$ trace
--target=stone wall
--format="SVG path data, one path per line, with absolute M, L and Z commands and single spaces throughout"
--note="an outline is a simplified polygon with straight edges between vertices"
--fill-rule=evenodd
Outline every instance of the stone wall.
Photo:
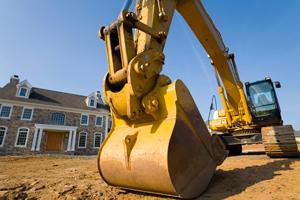
M 104 133 L 105 131 L 105 126 L 106 126 L 105 122 L 106 120 L 104 115 L 103 120 L 103 127 L 97 127 L 95 126 L 95 122 L 96 116 L 92 116 L 90 115 L 89 119 L 90 121 L 89 126 L 79 126 L 77 130 L 76 141 L 76 148 L 75 146 L 76 152 L 74 153 L 79 154 L 97 154 L 99 149 L 100 148 L 94 148 L 94 134 L 97 133 Z M 87 134 L 87 141 L 86 148 L 78 148 L 79 136 L 79 134 L 82 132 L 86 132 Z M 90 125 L 91 124 L 93 125 Z
M 65 125 L 78 127 L 76 135 L 76 141 L 75 150 L 74 154 L 82 154 L 86 155 L 91 154 L 97 154 L 99 148 L 94 148 L 94 133 L 96 132 L 105 133 L 106 120 L 104 115 L 103 120 L 103 127 L 96 127 L 95 124 L 96 115 L 89 115 L 89 126 L 81 126 L 80 123 L 81 113 L 64 112 L 51 110 L 45 110 L 34 108 L 32 120 L 31 121 L 21 120 L 21 118 L 23 107 L 17 106 L 13 106 L 12 114 L 10 119 L 4 119 L 0 118 L 0 126 L 4 126 L 8 128 L 6 135 L 3 147 L 0 147 L 0 154 L 22 154 L 41 153 L 45 152 L 46 140 L 45 133 L 43 136 L 41 143 L 41 147 L 40 152 L 32 152 L 31 149 L 35 129 L 34 124 L 51 124 L 51 117 L 52 113 L 57 112 L 64 113 L 66 117 L 65 120 Z M 24 127 L 29 128 L 29 133 L 26 147 L 15 147 L 15 144 L 18 130 L 20 127 Z M 87 143 L 86 148 L 78 148 L 79 132 L 87 132 Z M 67 145 L 68 141 L 67 135 L 64 139 L 64 149 L 66 150 Z
M 23 108 L 18 106 L 13 106 L 13 107 L 10 119 L 4 119 L 0 118 L 0 126 L 4 126 L 7 127 L 6 138 L 5 136 L 4 146 L 0 148 L 0 153 L 3 154 L 8 154 L 12 153 L 15 154 L 25 154 L 31 153 L 31 148 L 33 137 L 34 129 L 34 125 L 33 121 L 25 121 L 21 120 L 21 116 Z M 17 137 L 18 129 L 22 127 L 30 128 L 29 129 L 29 133 L 27 141 L 26 147 L 15 147 L 16 137 Z

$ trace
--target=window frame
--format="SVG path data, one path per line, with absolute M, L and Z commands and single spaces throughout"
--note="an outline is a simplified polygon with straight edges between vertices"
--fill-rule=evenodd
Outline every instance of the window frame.
M 1 124 L 0 128 L 5 128 L 4 136 L 3 137 L 2 144 L 0 144 L 0 147 L 3 147 L 5 142 L 5 139 L 8 129 L 6 126 L 2 126 Z
M 6 117 L 0 116 L 0 117 L 0 118 L 5 119 L 10 119 L 12 114 L 13 109 L 13 105 L 7 104 L 1 104 L 0 109 L 0 114 L 1 116 L 1 114 L 3 107 L 10 107 L 10 112 L 8 117 Z
M 28 121 L 32 121 L 34 110 L 34 108 L 30 107 L 23 107 L 22 113 L 21 116 L 21 120 Z M 24 113 L 25 108 L 26 109 L 31 109 L 31 114 L 30 119 L 27 119 L 23 117 Z
M 96 115 L 95 120 L 95 126 L 98 127 L 103 127 L 104 121 L 104 116 L 98 115 Z M 97 123 L 97 119 L 98 117 L 102 118 L 101 125 L 98 125 Z
M 110 117 L 108 117 L 107 126 L 108 129 L 111 129 L 112 127 L 112 118 Z
M 86 114 L 82 113 L 80 119 L 80 125 L 83 126 L 88 126 L 89 124 L 89 114 Z M 82 123 L 82 118 L 83 116 L 87 116 L 87 123 L 85 124 Z
M 28 137 L 29 139 L 30 129 L 27 127 L 19 127 L 18 129 L 17 136 L 15 142 L 15 147 L 26 148 L 27 147 Z M 17 145 L 17 143 L 19 136 L 21 128 L 22 129 L 27 129 L 27 131 L 25 143 L 24 145 Z
M 95 131 L 94 136 L 93 148 L 99 149 L 103 143 L 105 138 L 104 133 L 100 132 L 96 132 Z M 98 147 L 97 148 L 95 144 L 96 140 L 96 135 L 100 135 L 100 146 Z
M 95 108 L 96 106 L 96 99 L 92 97 L 89 99 L 89 107 Z M 91 101 L 93 100 L 93 105 L 91 105 Z
M 77 144 L 78 148 L 78 149 L 82 149 L 86 148 L 87 144 L 87 134 L 88 136 L 87 132 L 83 131 L 82 131 L 77 135 L 79 136 L 78 139 L 78 146 Z M 80 146 L 80 139 L 82 134 L 85 134 L 85 146 Z
M 17 97 L 24 98 L 28 98 L 29 94 L 28 96 L 29 90 L 29 88 L 27 87 L 22 86 L 18 88 Z M 22 96 L 21 93 L 22 89 L 26 89 L 26 91 L 25 96 Z
M 50 122 L 52 125 L 63 126 L 66 124 L 66 114 L 62 112 L 54 112 L 52 113 L 51 114 L 51 122 Z M 63 124 L 54 123 L 53 116 L 55 114 L 60 114 L 64 115 L 64 119 Z

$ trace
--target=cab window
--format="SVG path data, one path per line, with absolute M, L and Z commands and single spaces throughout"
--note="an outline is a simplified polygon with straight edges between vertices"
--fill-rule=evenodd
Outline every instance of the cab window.
M 276 101 L 275 97 L 271 83 L 267 82 L 262 82 L 260 83 L 251 85 L 249 88 L 249 94 L 251 99 L 252 105 L 257 112 L 262 111 L 272 110 L 276 108 Z

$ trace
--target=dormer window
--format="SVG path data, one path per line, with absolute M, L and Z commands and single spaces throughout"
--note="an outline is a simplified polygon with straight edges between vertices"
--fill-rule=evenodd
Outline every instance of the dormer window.
M 28 89 L 23 87 L 19 89 L 19 97 L 26 97 L 27 95 Z
M 30 92 L 32 87 L 30 83 L 27 81 L 25 80 L 16 85 L 17 89 L 17 93 L 16 96 L 22 98 L 29 98 Z
M 90 100 L 89 106 L 91 107 L 95 107 L 95 101 L 92 97 Z
M 101 99 L 99 98 L 99 94 L 96 92 L 91 93 L 90 96 L 89 94 L 85 100 L 86 106 L 92 108 L 97 108 L 97 104 L 100 103 L 101 103 Z

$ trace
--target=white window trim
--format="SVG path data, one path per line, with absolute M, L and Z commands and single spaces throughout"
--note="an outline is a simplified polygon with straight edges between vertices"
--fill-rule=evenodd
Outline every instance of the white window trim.
M 81 132 L 77 135 L 79 136 L 78 139 L 78 149 L 82 149 L 86 148 L 87 144 L 87 141 L 88 133 L 84 131 Z M 81 134 L 83 134 L 84 132 L 86 136 L 85 139 L 85 144 L 84 148 L 83 146 L 79 146 L 80 144 L 80 138 Z
M 0 144 L 0 147 L 3 147 L 5 142 L 5 139 L 8 129 L 6 126 L 0 126 L 0 127 L 5 128 L 5 130 L 2 144 Z
M 95 120 L 95 126 L 98 127 L 103 127 L 104 121 L 103 123 L 104 117 L 100 115 L 96 115 Z M 101 125 L 97 125 L 97 118 L 100 117 L 102 118 Z
M 89 115 L 87 114 L 81 114 L 80 121 L 80 125 L 84 126 L 88 126 L 89 124 Z M 87 124 L 82 124 L 82 116 L 85 115 L 87 116 Z
M 34 108 L 30 107 L 23 107 L 21 118 L 21 120 L 28 121 L 32 121 L 34 110 Z M 31 109 L 32 110 L 31 117 L 30 119 L 24 119 L 23 116 L 25 108 L 26 109 Z
M 28 140 L 30 132 L 30 129 L 27 127 L 22 127 L 18 128 L 17 136 L 15 142 L 15 147 L 20 147 L 25 148 L 27 145 Z M 26 136 L 26 140 L 24 145 L 17 145 L 18 137 L 19 137 L 20 129 L 27 129 L 28 131 Z
M 16 96 L 20 98 L 26 98 L 26 100 L 29 96 L 30 90 L 28 87 L 22 86 L 20 87 L 18 87 Z M 25 96 L 21 96 L 20 93 L 22 88 L 26 89 L 26 93 Z
M 88 107 L 95 108 L 96 108 L 97 102 L 95 98 L 94 97 L 90 97 L 88 103 Z M 92 106 L 91 104 L 91 100 L 94 100 L 94 104 Z
M 10 119 L 12 114 L 13 109 L 13 105 L 6 104 L 2 104 L 0 107 L 0 114 L 2 112 L 2 108 L 3 106 L 7 107 L 11 107 L 10 112 L 8 117 L 6 117 L 0 116 L 0 118 L 5 119 Z
M 104 138 L 104 134 L 101 132 L 96 132 L 95 131 L 94 136 L 93 148 L 98 149 L 100 148 L 102 143 L 103 143 L 104 139 L 103 136 Z M 95 144 L 96 135 L 99 134 L 101 138 L 100 145 L 99 147 L 96 147 Z
M 67 116 L 66 113 L 60 112 L 59 111 L 51 113 L 51 122 L 52 124 L 52 120 L 53 114 L 63 114 L 64 116 L 64 123 L 62 124 L 57 124 L 55 125 L 62 126 L 66 125 L 66 120 Z
M 97 93 L 94 92 L 90 94 L 90 96 L 89 94 L 85 100 L 85 102 L 87 106 L 88 107 L 92 108 L 96 108 L 97 106 L 98 101 L 99 103 L 99 97 L 98 99 Z M 91 100 L 94 100 L 94 104 L 93 105 L 89 105 L 91 104 Z

